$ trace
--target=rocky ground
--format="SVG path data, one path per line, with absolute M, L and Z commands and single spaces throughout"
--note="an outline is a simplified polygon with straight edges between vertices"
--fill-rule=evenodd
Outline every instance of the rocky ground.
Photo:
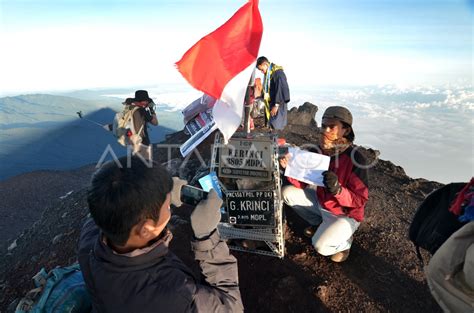
M 310 240 L 303 236 L 302 230 L 307 224 L 287 208 L 286 254 L 284 259 L 264 256 L 242 252 L 233 252 L 238 259 L 241 291 L 246 311 L 253 312 L 442 312 L 430 295 L 421 267 L 411 244 L 407 237 L 408 227 L 416 208 L 428 193 L 439 187 L 439 183 L 407 177 L 402 168 L 384 160 L 376 160 L 379 152 L 363 149 L 364 153 L 376 164 L 370 171 L 370 197 L 366 210 L 366 218 L 354 236 L 354 242 L 349 259 L 345 263 L 336 264 L 316 253 L 310 244 Z M 25 231 L 14 241 L 9 242 L 10 249 L 0 257 L 0 312 L 10 312 L 22 295 L 32 287 L 31 277 L 42 267 L 50 269 L 58 265 L 66 265 L 75 261 L 75 250 L 80 228 L 84 219 L 87 215 L 86 190 L 70 188 L 73 192 L 48 207 L 34 225 Z M 290 112 L 289 127 L 279 135 L 297 146 L 317 139 L 316 125 L 312 119 L 318 108 L 308 104 Z M 185 206 L 173 210 L 173 217 L 170 224 L 174 234 L 171 249 L 195 270 L 199 269 L 193 260 L 189 242 L 191 235 L 189 220 L 190 207 Z M 178 150 L 171 151 L 170 158 L 167 153 L 158 149 L 155 154 L 158 160 L 167 163 L 173 171 L 190 180 L 198 170 L 205 170 L 195 153 L 182 168 L 183 159 L 178 158 Z M 209 140 L 200 146 L 200 155 L 208 163 L 210 154 Z M 180 132 L 168 137 L 167 143 L 182 143 L 186 136 Z M 47 186 L 39 184 L 33 193 L 47 192 Z

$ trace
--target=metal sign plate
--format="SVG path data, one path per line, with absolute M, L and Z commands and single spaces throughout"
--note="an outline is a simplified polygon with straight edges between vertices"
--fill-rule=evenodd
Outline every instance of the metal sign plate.
M 227 191 L 225 194 L 228 217 L 230 224 L 238 225 L 267 226 L 275 226 L 274 191 L 246 191 Z
M 231 138 L 228 145 L 221 145 L 220 149 L 219 172 L 219 177 L 240 178 L 250 178 L 260 180 L 271 180 L 273 171 L 271 160 L 272 152 L 272 140 L 261 140 L 238 138 Z

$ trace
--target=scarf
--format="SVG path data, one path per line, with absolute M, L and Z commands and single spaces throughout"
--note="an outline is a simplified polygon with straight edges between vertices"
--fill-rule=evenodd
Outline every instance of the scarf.
M 323 153 L 323 154 L 331 157 L 342 153 L 353 144 L 349 141 L 345 137 L 334 140 L 330 140 L 326 138 L 322 133 L 320 136 L 320 146 Z
M 283 67 L 272 63 L 271 62 L 264 77 L 263 87 L 263 91 L 265 107 L 265 111 L 267 119 L 268 121 L 270 118 L 270 103 L 271 101 L 269 91 L 270 93 L 270 86 L 271 78 L 274 72 L 278 70 L 283 70 Z

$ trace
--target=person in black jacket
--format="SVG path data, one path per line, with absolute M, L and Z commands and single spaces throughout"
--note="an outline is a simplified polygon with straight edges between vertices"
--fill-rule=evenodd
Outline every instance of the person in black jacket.
M 282 130 L 287 124 L 287 104 L 290 100 L 290 93 L 287 79 L 282 67 L 273 63 L 269 62 L 267 58 L 262 56 L 257 59 L 256 68 L 264 74 L 263 91 L 266 108 L 265 121 L 267 125 L 276 130 Z
M 243 308 L 238 282 L 237 260 L 230 254 L 226 243 L 222 241 L 216 227 L 220 219 L 220 209 L 222 201 L 212 189 L 207 199 L 200 202 L 191 215 L 191 225 L 195 236 L 191 243 L 195 257 L 201 267 L 203 280 L 195 277 L 189 268 L 168 249 L 173 234 L 166 227 L 171 217 L 170 204 L 181 206 L 180 197 L 181 187 L 187 182 L 176 178 L 172 178 L 165 168 L 155 162 L 151 168 L 137 156 L 133 156 L 128 161 L 126 157 L 105 164 L 93 177 L 87 199 L 91 217 L 86 220 L 80 236 L 78 258 L 86 285 L 91 294 L 94 312 L 241 312 Z

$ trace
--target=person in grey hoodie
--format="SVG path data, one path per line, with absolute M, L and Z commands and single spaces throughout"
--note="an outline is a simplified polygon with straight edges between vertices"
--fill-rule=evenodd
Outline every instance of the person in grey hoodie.
M 84 223 L 79 242 L 78 257 L 80 266 L 93 303 L 93 312 L 243 312 L 243 306 L 239 289 L 237 261 L 229 252 L 227 245 L 221 238 L 216 227 L 220 219 L 220 209 L 222 201 L 212 189 L 207 199 L 200 202 L 191 215 L 191 225 L 195 236 L 191 243 L 195 258 L 199 262 L 202 272 L 202 278 L 197 278 L 186 265 L 168 249 L 173 234 L 166 228 L 171 216 L 170 205 L 181 206 L 180 197 L 181 187 L 187 182 L 177 178 L 173 178 L 164 167 L 155 163 L 150 167 L 135 155 L 127 161 L 126 157 L 105 164 L 93 176 L 87 199 L 91 217 Z

